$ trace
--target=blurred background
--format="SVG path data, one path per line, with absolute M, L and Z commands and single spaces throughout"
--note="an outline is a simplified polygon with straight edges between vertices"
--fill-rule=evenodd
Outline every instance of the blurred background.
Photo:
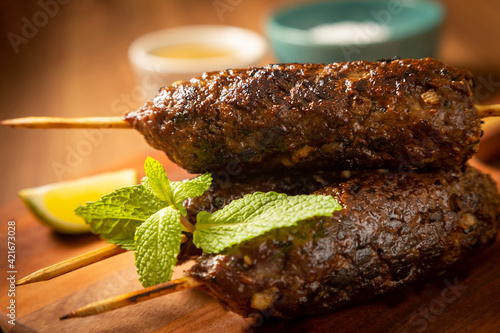
M 28 116 L 115 116 L 140 107 L 142 100 L 127 54 L 128 47 L 137 37 L 155 30 L 187 25 L 208 24 L 227 25 L 245 28 L 265 36 L 265 25 L 269 15 L 278 9 L 305 1 L 289 0 L 274 1 L 266 0 L 154 0 L 135 1 L 125 0 L 35 0 L 20 1 L 6 0 L 0 3 L 0 28 L 1 32 L 0 63 L 0 119 Z M 33 130 L 0 128 L 1 156 L 0 172 L 1 178 L 0 204 L 13 200 L 20 189 L 78 177 L 127 165 L 127 161 L 148 155 L 159 156 L 144 141 L 141 135 L 130 130 Z M 448 64 L 471 70 L 478 79 L 477 95 L 482 104 L 500 103 L 500 30 L 496 22 L 500 7 L 500 2 L 488 0 L 464 1 L 442 0 L 446 13 L 437 49 L 437 58 Z M 269 50 L 260 61 L 260 66 L 278 61 Z M 487 151 L 482 153 L 485 160 L 495 160 L 494 153 Z

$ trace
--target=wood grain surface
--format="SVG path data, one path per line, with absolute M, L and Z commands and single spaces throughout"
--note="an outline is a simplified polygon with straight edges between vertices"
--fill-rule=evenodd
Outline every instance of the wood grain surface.
M 53 233 L 34 218 L 15 196 L 19 189 L 132 166 L 141 172 L 145 156 L 154 156 L 165 165 L 172 179 L 184 179 L 188 175 L 146 144 L 141 136 L 131 131 L 27 130 L 0 128 L 1 155 L 0 230 L 0 326 L 4 332 L 333 332 L 496 332 L 500 330 L 500 243 L 436 279 L 375 300 L 369 303 L 333 314 L 286 321 L 262 317 L 245 319 L 228 312 L 210 297 L 194 289 L 94 317 L 60 321 L 59 317 L 88 302 L 139 288 L 131 253 L 126 253 L 49 281 L 16 288 L 16 326 L 8 325 L 9 284 L 7 278 L 7 222 L 16 221 L 16 276 L 20 278 L 40 268 L 104 246 L 104 242 L 92 235 L 66 236 Z M 32 21 L 43 9 L 39 3 L 55 3 L 51 0 L 5 1 L 0 3 L 0 112 L 0 119 L 24 116 L 116 116 L 125 109 L 135 109 L 142 104 L 127 57 L 127 46 L 140 35 L 158 29 L 191 24 L 219 24 L 239 26 L 263 33 L 263 23 L 271 11 L 280 6 L 303 1 L 297 0 L 220 0 L 146 1 L 114 0 L 60 1 L 57 11 L 15 50 L 6 36 L 11 33 L 21 34 L 25 21 Z M 481 103 L 500 103 L 500 31 L 497 24 L 500 2 L 481 0 L 471 2 L 443 0 L 448 12 L 437 57 L 450 64 L 472 70 L 478 79 L 477 93 Z M 499 166 L 500 121 L 488 120 L 478 156 L 485 162 Z M 481 168 L 500 177 L 491 166 L 475 161 Z M 272 54 L 268 54 L 262 64 L 274 62 Z M 222 13 L 216 10 L 216 4 L 227 5 Z M 85 146 L 89 149 L 77 156 L 73 153 Z M 180 275 L 184 267 L 178 267 L 175 274 Z

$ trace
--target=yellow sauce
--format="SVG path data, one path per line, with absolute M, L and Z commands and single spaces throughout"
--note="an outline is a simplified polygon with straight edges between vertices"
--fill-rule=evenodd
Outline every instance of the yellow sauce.
M 164 46 L 153 50 L 149 51 L 150 54 L 161 57 L 178 59 L 195 58 L 229 57 L 234 53 L 234 49 L 226 45 L 219 44 L 197 43 L 186 43 L 184 44 L 180 44 Z

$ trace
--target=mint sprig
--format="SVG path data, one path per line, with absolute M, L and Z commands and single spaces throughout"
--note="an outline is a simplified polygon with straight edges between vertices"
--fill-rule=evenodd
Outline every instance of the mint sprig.
M 135 251 L 136 263 L 140 282 L 146 287 L 170 280 L 180 250 L 182 226 L 181 221 L 181 214 L 186 216 L 186 210 L 181 203 L 189 197 L 195 197 L 201 195 L 210 187 L 212 178 L 208 173 L 188 181 L 177 182 L 169 180 L 163 166 L 157 161 L 149 157 L 145 161 L 144 167 L 146 175 L 139 185 L 117 189 L 112 193 L 104 196 L 98 201 L 78 207 L 75 212 L 89 224 L 92 232 L 98 234 L 109 242 L 119 245 L 126 249 Z
M 77 208 L 75 213 L 86 220 L 92 231 L 111 243 L 117 244 L 126 249 L 135 251 L 136 264 L 140 282 L 146 287 L 169 281 L 177 261 L 183 232 L 188 230 L 182 226 L 181 220 L 187 213 L 183 203 L 186 199 L 202 195 L 211 186 L 212 176 L 207 173 L 190 180 L 180 181 L 170 181 L 162 165 L 148 156 L 144 166 L 146 175 L 139 185 L 118 189 L 96 201 Z M 332 216 L 333 212 L 342 208 L 331 196 L 309 195 L 290 196 L 273 192 L 264 193 L 257 192 L 233 201 L 221 210 L 214 213 L 199 212 L 193 234 L 193 243 L 207 253 L 214 253 L 262 234 L 273 229 L 296 225 L 299 221 L 318 216 Z
M 198 214 L 193 237 L 194 244 L 208 253 L 217 253 L 231 246 L 260 235 L 271 230 L 278 228 L 294 226 L 300 221 L 319 216 L 331 216 L 333 211 L 340 210 L 341 206 L 331 196 L 317 195 L 304 195 L 290 196 L 273 192 L 264 193 L 258 192 L 244 196 L 238 200 L 233 201 L 222 209 L 212 214 L 203 211 Z

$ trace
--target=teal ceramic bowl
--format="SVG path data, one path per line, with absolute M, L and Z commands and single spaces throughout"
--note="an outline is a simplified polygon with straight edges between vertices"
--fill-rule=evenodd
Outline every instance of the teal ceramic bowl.
M 440 3 L 428 0 L 355 0 L 353 1 L 338 1 L 307 4 L 282 9 L 274 13 L 268 20 L 266 30 L 274 55 L 279 62 L 320 63 L 327 63 L 360 60 L 375 60 L 395 57 L 412 58 L 435 57 L 439 34 L 444 17 L 444 9 Z

